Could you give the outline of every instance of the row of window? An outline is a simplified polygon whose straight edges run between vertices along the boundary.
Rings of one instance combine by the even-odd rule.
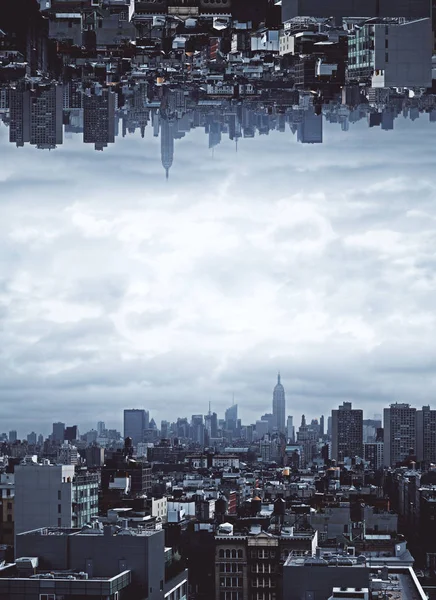
[[[228,549],[224,550],[225,549],[220,549],[219,552],[219,557],[222,558],[243,558],[243,551],[241,550],[232,549],[232,550]]]
[[[271,558],[273,559],[276,558],[276,550],[261,549],[256,550],[251,550],[250,554],[251,558],[258,558],[262,559]],[[234,558],[242,559],[244,556],[243,550],[229,549],[219,549],[219,558]]]
[[[241,577],[220,577],[220,587],[231,587],[233,588],[238,587],[242,587],[243,585],[243,578]]]
[[[223,563],[219,565],[220,574],[221,573],[242,573],[243,567],[244,566],[240,563]]]

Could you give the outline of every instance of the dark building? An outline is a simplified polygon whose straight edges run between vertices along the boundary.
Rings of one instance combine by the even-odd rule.
[[[116,477],[130,477],[131,484],[130,491],[131,495],[146,494],[151,491],[151,466],[146,462],[132,459],[132,450],[131,439],[127,437],[124,449],[115,451],[107,458],[105,463],[101,470],[101,482],[103,494],[110,489],[110,483],[114,481]]]
[[[85,94],[83,106],[84,106],[84,143],[93,143],[96,150],[102,150],[110,143],[115,143],[115,117],[116,95],[113,91],[96,87]]]
[[[21,84],[15,89],[10,89],[10,141],[19,146],[29,143],[40,148],[53,148],[63,143],[62,118],[63,96],[63,85],[54,83],[32,85],[26,84]]]
[[[67,426],[65,429],[64,440],[67,441],[74,441],[79,439],[79,434],[78,427],[79,426],[76,425],[72,426]]]
[[[332,450],[331,457],[335,460],[343,461],[345,457],[353,458],[357,456],[363,458],[363,411],[360,409],[352,409],[352,404],[349,402],[344,402],[338,409],[332,411]]]
[[[326,18],[333,17],[403,17],[412,19],[431,16],[431,3],[427,0],[282,0],[282,18],[283,22],[301,16]]]

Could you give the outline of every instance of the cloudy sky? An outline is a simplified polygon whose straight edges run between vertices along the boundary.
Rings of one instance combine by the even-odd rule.
[[[168,183],[163,176],[159,143],[148,130],[146,140],[131,135],[101,153],[83,144],[78,135],[51,153],[30,147],[17,149],[7,141],[8,129],[0,125],[0,373],[1,431],[17,428],[20,436],[32,430],[48,434],[53,421],[61,420],[87,430],[103,419],[107,426],[121,428],[123,407],[145,407],[157,421],[207,411],[209,399],[219,415],[230,403],[234,392],[243,422],[251,422],[271,409],[272,389],[280,369],[287,396],[287,410],[298,424],[304,412],[309,419],[326,413],[347,399],[371,417],[391,401],[407,401],[417,406],[434,403],[436,385],[436,126],[423,114],[417,122],[397,118],[395,132],[377,131],[360,122],[344,134],[336,125],[325,125],[323,146],[297,145],[290,131],[240,141],[237,155],[232,142],[224,141],[211,157],[203,131],[195,131],[176,143],[175,160]]]

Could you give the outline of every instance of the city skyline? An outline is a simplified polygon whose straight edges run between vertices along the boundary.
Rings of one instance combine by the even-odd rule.
[[[0,392],[5,422],[32,430],[34,423],[50,422],[60,396],[63,402],[62,420],[81,414],[83,423],[93,423],[97,412],[108,423],[117,407],[145,405],[151,413],[163,406],[162,418],[169,418],[182,401],[186,414],[194,414],[210,400],[223,399],[223,409],[234,391],[244,421],[260,413],[271,393],[271,373],[286,373],[288,397],[293,400],[290,414],[321,414],[326,401],[351,400],[370,412],[397,400],[429,404],[435,391],[431,364],[436,352],[429,325],[434,320],[431,288],[425,289],[431,270],[433,223],[430,199],[434,186],[432,149],[434,134],[430,123],[399,120],[399,128],[385,136],[380,133],[376,147],[369,146],[373,131],[357,124],[355,137],[346,139],[338,128],[326,124],[330,152],[323,152],[323,146],[299,146],[295,153],[281,134],[260,137],[232,153],[215,153],[214,161],[203,155],[203,134],[195,131],[189,140],[180,140],[182,150],[168,182],[161,178],[160,157],[140,154],[142,139],[134,136],[119,141],[116,155],[96,152],[80,142],[48,156],[28,146],[13,152],[0,127],[0,152],[6,202],[0,207],[1,253],[3,265],[2,311],[8,326],[1,331],[4,373]],[[277,169],[273,198],[265,175],[272,166]],[[129,163],[129,177],[119,176],[119,160]],[[73,266],[68,246],[73,242],[80,271]],[[363,203],[365,219],[355,213],[355,202]],[[398,268],[401,263],[422,266],[408,271]],[[416,338],[419,350],[411,356],[409,349]],[[232,204],[229,190],[239,198],[239,206]],[[159,180],[149,183],[152,173],[159,173]],[[258,216],[251,212],[254,194]],[[177,227],[170,215],[174,210],[178,215]],[[396,219],[394,226],[387,223],[388,215]],[[340,257],[348,251],[348,266]],[[69,171],[59,172],[67,160]],[[154,281],[152,292],[146,281]],[[146,268],[147,278],[138,275]]]

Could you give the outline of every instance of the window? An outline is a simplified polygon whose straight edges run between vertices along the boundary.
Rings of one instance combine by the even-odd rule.
[[[7,489],[6,494],[9,498],[11,494],[11,490],[9,489]]]
[[[219,552],[219,556],[220,558],[224,558],[224,556],[225,554],[223,549],[220,549]]]
[[[59,515],[61,512],[61,508],[62,508],[60,503],[59,505],[58,503],[58,511]]]
[[[389,56],[387,52],[385,55],[385,62],[388,63],[389,61]]]
[[[8,510],[12,510],[12,503],[10,502],[7,503],[7,508]]]
[[[40,594],[39,596],[39,600],[56,600],[56,595],[54,594]]]

